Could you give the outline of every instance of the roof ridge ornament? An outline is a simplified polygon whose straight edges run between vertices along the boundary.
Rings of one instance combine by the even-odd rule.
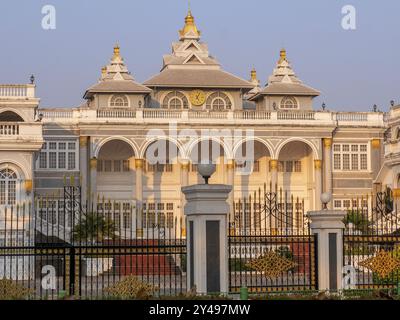
[[[282,48],[280,51],[280,58],[278,63],[280,64],[284,61],[288,62],[287,57],[287,53],[285,48]]]
[[[189,9],[186,17],[185,18],[185,25],[183,29],[179,30],[180,38],[180,40],[189,39],[199,39],[201,34],[201,33],[197,28],[194,17],[192,14],[190,7],[190,3],[189,5]]]

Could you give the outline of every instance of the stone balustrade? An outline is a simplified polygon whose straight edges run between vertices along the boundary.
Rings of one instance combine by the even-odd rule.
[[[176,122],[226,124],[262,124],[266,123],[277,124],[331,125],[337,124],[345,126],[349,125],[366,126],[380,126],[384,125],[384,114],[379,112],[334,112],[312,111],[261,111],[243,110],[223,112],[224,111],[205,111],[185,110],[181,111],[158,109],[141,109],[135,110],[113,109],[40,109],[44,123],[55,122],[68,123],[91,122],[100,122],[109,121],[121,123],[134,123],[138,122],[153,123],[168,123],[172,120],[176,120]]]
[[[35,85],[31,84],[21,85],[9,85],[3,84],[5,85],[0,85],[0,99],[8,99],[12,98],[13,99],[17,98],[18,99],[35,98]]]
[[[20,139],[41,140],[42,138],[42,126],[40,122],[34,123],[16,123],[0,122],[0,140]]]

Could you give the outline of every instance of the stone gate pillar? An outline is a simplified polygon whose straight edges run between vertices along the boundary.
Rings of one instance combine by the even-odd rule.
[[[226,185],[217,185],[199,184],[181,188],[185,195],[186,201],[184,212],[187,218],[187,288],[189,290],[196,286],[196,291],[201,294],[210,293],[228,293],[229,286],[228,285],[229,278],[228,273],[228,223],[227,218],[230,208],[227,200],[233,187]]]
[[[343,220],[346,214],[346,211],[339,211],[329,210],[324,210],[308,212],[308,216],[311,222],[311,227],[312,233],[317,235],[317,242],[318,290],[321,291],[337,291],[341,290],[343,286],[342,282],[343,254],[343,231],[345,227]]]

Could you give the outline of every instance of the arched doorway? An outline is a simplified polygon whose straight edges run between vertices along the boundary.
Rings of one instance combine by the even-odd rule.
[[[277,182],[279,187],[286,191],[295,198],[304,199],[304,212],[313,209],[315,206],[315,194],[317,182],[315,172],[315,160],[317,160],[314,151],[307,142],[294,140],[286,143],[278,150],[277,158],[278,162],[277,170],[278,172]]]
[[[119,200],[126,200],[131,199],[134,192],[134,161],[135,153],[132,147],[127,142],[120,140],[111,140],[102,145],[98,153],[97,162],[97,192],[101,199],[103,196],[108,199]]]

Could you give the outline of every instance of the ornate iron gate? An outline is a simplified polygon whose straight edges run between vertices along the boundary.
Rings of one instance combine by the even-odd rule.
[[[234,212],[230,215],[229,232],[229,279],[231,292],[238,292],[241,287],[247,287],[250,292],[259,293],[268,292],[317,290],[317,277],[316,248],[317,244],[316,237],[310,231],[307,219],[304,213],[304,201],[280,190],[268,191],[265,184],[263,190],[259,189],[251,195],[234,203]]]
[[[85,205],[81,205],[81,188],[72,184],[64,188],[63,194],[46,197],[38,197],[33,205],[28,203],[0,213],[6,218],[0,236],[0,280],[0,287],[7,285],[6,280],[24,297],[53,299],[62,295],[96,299],[111,296],[132,297],[132,286],[140,290],[151,292],[155,295],[174,295],[186,291],[186,242],[184,230],[177,227],[185,224],[178,223],[176,218],[167,217],[164,211],[158,211],[158,206],[140,206],[130,202],[121,203],[102,199],[93,199]]]
[[[397,200],[393,199],[392,190],[388,189],[384,192],[380,192],[375,195],[355,198],[347,200],[347,215],[345,220],[346,226],[344,234],[344,283],[345,289],[392,289],[397,288],[400,284],[400,215],[398,211]]]

